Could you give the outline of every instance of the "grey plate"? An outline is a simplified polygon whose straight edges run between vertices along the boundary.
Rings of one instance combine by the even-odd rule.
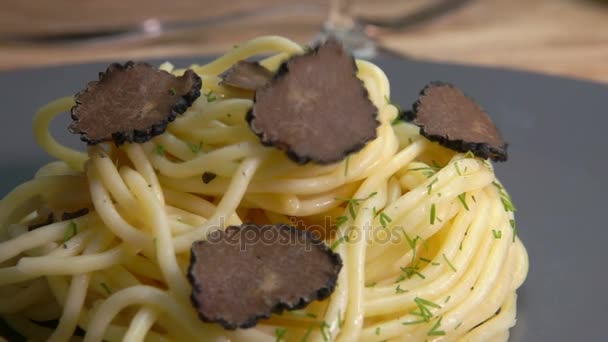
[[[455,83],[484,105],[510,143],[509,151],[510,161],[497,165],[497,173],[511,194],[518,209],[517,220],[520,235],[528,250],[531,264],[528,279],[519,291],[518,306],[518,323],[511,331],[511,341],[605,341],[605,321],[608,316],[608,276],[605,263],[608,259],[608,227],[604,218],[608,185],[605,174],[608,169],[608,144],[604,135],[608,126],[608,86],[594,83],[520,72],[410,61],[384,55],[376,61],[390,76],[394,100],[409,107],[419,90],[432,79]],[[51,159],[35,145],[30,124],[34,113],[39,106],[57,97],[75,93],[108,65],[104,63],[0,73],[3,123],[0,127],[0,154],[2,158],[0,192],[2,196],[16,185],[32,177],[35,169]],[[81,146],[77,137],[65,133],[69,115],[64,115],[54,127],[63,141]],[[209,59],[173,59],[176,65],[184,66]]]

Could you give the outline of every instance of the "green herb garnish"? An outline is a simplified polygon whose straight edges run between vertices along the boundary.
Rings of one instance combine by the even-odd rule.
[[[462,174],[459,167],[458,162],[455,162],[454,164],[456,171],[459,176],[462,176]]]
[[[442,255],[442,256],[444,260],[448,265],[454,272],[457,272],[456,268],[454,266],[450,261],[445,254],[444,252]]]
[[[515,242],[515,239],[518,233],[515,220],[514,219],[510,219],[509,222],[511,227],[513,231],[513,236],[512,241]]]
[[[275,341],[277,342],[285,340],[285,337],[284,337],[287,331],[287,329],[285,328],[276,328],[275,331],[276,340]]]
[[[108,285],[106,283],[102,282],[101,281],[100,285],[109,295],[113,293],[112,292]]]
[[[376,327],[375,331],[375,335],[379,336],[381,332],[381,328],[380,327]]]
[[[330,245],[330,250],[335,251],[335,250],[341,243],[345,242],[349,242],[349,240],[348,236],[344,235],[346,236],[341,236],[340,238],[333,242],[331,246]]]
[[[354,198],[348,199],[340,198],[336,198],[334,199],[344,202],[342,203],[347,203],[347,207],[352,219],[356,219],[356,210],[357,206],[359,206],[361,202],[365,201],[371,198],[377,194],[377,192],[373,192],[364,198],[358,198],[360,199]]]
[[[494,238],[497,239],[501,239],[502,235],[502,231],[501,230],[497,230],[493,229],[492,232]]]
[[[162,145],[156,145],[155,150],[154,148],[154,153],[160,156],[164,156],[165,154],[165,147]]]
[[[195,154],[199,153],[201,151],[203,143],[201,142],[199,142],[199,144],[188,143],[188,145],[192,153]]]
[[[438,181],[438,178],[434,178],[427,186],[427,193],[430,195],[431,194],[433,185]]]
[[[443,317],[439,317],[439,318],[429,331],[428,330],[427,336],[441,336],[445,335],[445,331],[437,329],[440,327],[441,323]]]
[[[210,91],[206,93],[203,92],[204,97],[205,96],[208,103],[213,102],[217,100],[217,98],[216,94],[213,93],[213,91]]]
[[[396,293],[398,294],[407,292],[408,291],[400,288],[400,284],[396,287],[395,292]]]
[[[339,227],[348,221],[348,217],[346,216],[340,216],[336,218],[336,226]]]
[[[64,237],[63,242],[64,244],[78,233],[78,228],[77,224],[73,221],[70,221],[64,233]]]
[[[381,224],[383,228],[386,228],[388,224],[388,223],[392,222],[392,220],[385,212],[381,213],[379,217],[380,221]]]
[[[466,193],[461,193],[463,194],[458,195],[458,198],[464,208],[468,211],[469,211],[469,208],[466,202]]]
[[[431,205],[430,214],[430,223],[432,226],[435,222],[436,216],[436,207],[434,203]]]
[[[329,330],[328,332],[329,325],[324,321],[323,321],[320,326],[320,330],[324,341],[329,341],[330,339]]]
[[[173,88],[171,88],[168,90],[169,94],[175,96],[177,94],[176,89],[172,87]]]

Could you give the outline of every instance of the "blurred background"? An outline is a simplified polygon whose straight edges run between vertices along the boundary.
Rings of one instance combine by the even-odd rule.
[[[355,30],[354,45],[365,56],[373,57],[374,52],[393,53],[409,58],[446,62],[506,67],[608,82],[608,1],[594,0],[381,0],[374,1],[316,0],[301,1],[293,0],[139,0],[125,1],[105,0],[48,0],[15,1],[1,0],[0,5],[0,71],[51,65],[71,64],[98,61],[206,55],[220,53],[243,41],[258,35],[280,34],[306,44],[319,37],[320,31]]]

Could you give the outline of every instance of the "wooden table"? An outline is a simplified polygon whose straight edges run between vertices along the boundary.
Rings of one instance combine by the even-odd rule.
[[[327,8],[327,1],[234,0],[230,1],[189,0],[169,1],[164,0],[104,1],[80,1],[65,0],[45,1],[4,2],[0,11],[0,70],[101,60],[115,60],[209,54],[227,50],[234,44],[261,34],[280,34],[302,42],[308,42],[314,37],[324,19]],[[608,82],[608,2],[597,0],[471,0],[460,8],[426,23],[398,32],[372,30],[382,45],[401,54],[421,59],[522,69]],[[149,34],[107,36],[112,38],[72,41],[39,39],[41,35],[50,37],[71,32],[111,32],[135,27],[143,22]],[[354,12],[359,15],[372,15],[387,9],[392,13],[400,13],[430,0],[378,1],[386,4],[384,9],[363,0],[355,3]],[[176,26],[158,36],[158,24],[194,22],[194,25]],[[229,20],[214,22],[212,17],[223,16]]]

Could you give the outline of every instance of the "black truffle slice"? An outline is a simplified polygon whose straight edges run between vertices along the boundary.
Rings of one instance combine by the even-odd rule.
[[[354,60],[342,47],[340,43],[334,40],[330,40],[303,55],[296,56],[282,64],[272,81],[255,93],[254,105],[247,115],[247,119],[252,130],[260,137],[263,144],[277,147],[286,150],[290,158],[296,162],[302,164],[312,160],[323,165],[342,160],[349,154],[361,150],[365,144],[376,137],[377,119],[377,109],[371,101],[363,84],[356,76],[357,68]]]
[[[315,238],[312,234],[285,224],[265,225],[244,224],[240,226],[230,226],[224,231],[216,231],[210,234],[206,241],[195,241],[192,246],[190,266],[188,276],[193,288],[191,299],[202,321],[220,323],[225,329],[248,328],[256,325],[259,319],[270,317],[271,313],[304,308],[310,302],[327,298],[334,290],[339,272],[342,266],[341,258],[326,247],[323,242]]]
[[[70,110],[73,121],[69,128],[70,132],[81,134],[81,139],[91,144],[113,140],[118,146],[126,141],[142,143],[164,132],[168,123],[174,119],[176,115],[182,113],[199,97],[202,82],[199,76],[191,70],[187,70],[183,76],[177,77],[165,71],[159,70],[146,63],[130,61],[123,65],[116,63],[110,65],[105,72],[99,73],[99,80],[90,82],[86,88],[75,96],[76,105]]]
[[[272,78],[273,74],[272,72],[264,67],[258,61],[251,61],[241,60],[229,69],[224,75],[220,84],[242,89],[254,91],[264,86]]]
[[[451,84],[439,82],[432,82],[421,91],[418,99],[413,106],[413,111],[406,113],[406,118],[421,127],[421,134],[429,139],[449,148],[461,152],[471,151],[477,156],[485,159],[490,158],[495,161],[507,161],[507,145],[503,140],[497,128],[488,115],[474,100],[467,96],[459,89]]]

